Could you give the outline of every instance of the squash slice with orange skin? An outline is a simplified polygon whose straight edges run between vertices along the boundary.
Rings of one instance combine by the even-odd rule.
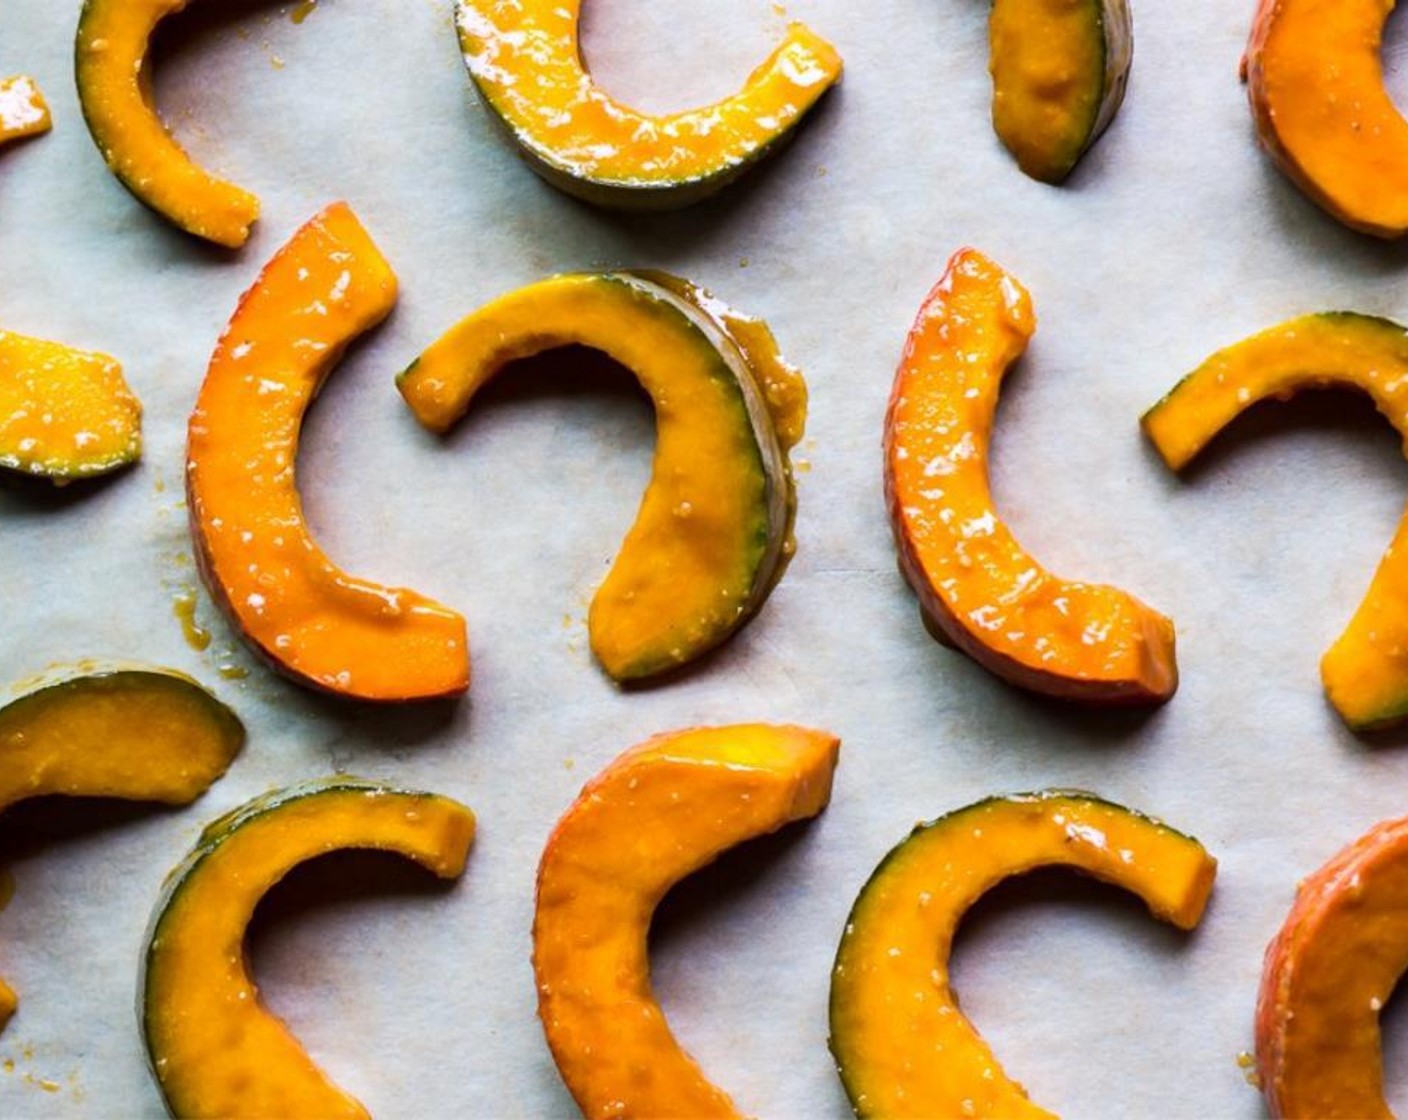
[[[1380,1014],[1408,966],[1408,818],[1378,824],[1300,884],[1290,914],[1267,950],[1256,1014],[1256,1056],[1261,1085],[1271,1117],[1310,1120],[1391,1120],[1393,1114],[1384,1096]]]
[[[139,201],[188,233],[227,248],[242,247],[259,212],[259,199],[236,185],[222,180],[195,163],[174,138],[159,117],[153,98],[149,55],[151,39],[161,21],[187,7],[188,0],[85,0],[79,17],[75,45],[75,74],[81,110],[93,139],[110,170]]]
[[[1242,66],[1259,141],[1280,169],[1318,205],[1350,227],[1385,239],[1408,233],[1408,124],[1385,88],[1381,46],[1384,25],[1395,4],[1387,0],[1259,0]]]
[[[336,850],[369,849],[397,852],[446,880],[462,872],[475,829],[474,815],[461,804],[443,796],[394,788],[353,778],[336,777],[275,791],[240,807],[208,827],[189,856],[169,877],[149,928],[138,987],[141,1029],[152,1069],[170,1114],[181,1117],[367,1117],[362,1104],[330,1082],[283,1023],[265,1008],[245,962],[245,930],[261,898],[299,863]]]
[[[0,147],[17,140],[46,133],[53,127],[49,108],[38,86],[31,78],[21,75],[0,80]]]
[[[1052,1116],[1029,1100],[1023,1087],[1008,1077],[983,1039],[962,1013],[949,979],[949,956],[957,928],[970,906],[1004,879],[1043,867],[1067,867],[1132,891],[1145,901],[1154,917],[1186,930],[1200,921],[1215,876],[1216,862],[1196,841],[1148,817],[1080,791],[1056,790],[987,799],[919,826],[881,862],[852,907],[836,957],[830,996],[830,1046],[853,1109],[860,1118],[1000,1117],[1033,1120]]]
[[[463,694],[469,683],[467,642],[463,617],[409,590],[389,588],[347,575],[323,554],[307,531],[293,472],[303,414],[347,345],[387,316],[396,298],[396,276],[346,204],[334,204],[308,222],[272,260],[243,298],[216,348],[189,423],[186,484],[196,555],[208,589],[252,647],[295,681],[344,697],[373,701],[422,700]]]
[[[244,743],[244,727],[233,713],[192,679],[174,671],[129,665],[87,668],[49,679],[0,709],[0,810],[25,799],[53,795],[112,798],[183,805],[196,799],[223,774]],[[18,1003],[13,990],[0,980],[0,1028],[10,1018]]]
[[[539,1016],[562,1078],[588,1120],[629,1117],[737,1117],[729,1096],[710,1082],[674,1039],[650,987],[647,935],[653,910],[673,885],[737,844],[820,813],[829,799],[839,740],[827,733],[788,726],[741,725],[694,729],[657,736],[622,754],[585,787],[549,838],[539,867],[533,957],[539,996]]]
[[[893,387],[885,426],[885,489],[902,572],[919,599],[921,613],[929,630],[1011,684],[1061,698],[1107,704],[1163,703],[1177,686],[1173,628],[1168,619],[1117,588],[1063,580],[1047,572],[1022,549],[993,506],[987,475],[987,455],[1002,376],[1024,351],[1036,325],[1030,297],[1018,281],[976,250],[959,250],[924,304],[907,341]]]
[[[1146,435],[1172,470],[1182,470],[1216,434],[1252,405],[1268,399],[1286,399],[1304,389],[1336,387],[1354,388],[1366,393],[1404,439],[1408,441],[1408,330],[1389,320],[1347,311],[1306,315],[1279,324],[1213,354],[1143,416],[1141,423]],[[1357,731],[1386,727],[1408,717],[1408,516],[1404,517],[1378,568],[1367,593],[1343,633],[1321,659],[1321,675],[1327,698],[1346,724]]]
[[[709,106],[663,115],[646,114],[619,103],[594,83],[582,60],[578,28],[582,0],[458,0],[456,21],[466,66],[484,102],[532,168],[553,186],[584,200],[607,208],[662,210],[687,206],[721,189],[789,138],[806,114],[841,75],[841,59],[830,44],[801,23],[791,23],[782,44],[752,73],[742,91]]]
[[[767,325],[739,314],[686,282],[661,273],[616,272],[556,276],[503,295],[451,328],[400,375],[397,386],[421,424],[444,433],[463,415],[480,389],[515,360],[575,344],[606,353],[634,374],[655,405],[657,441],[651,480],[615,562],[592,602],[588,622],[592,650],[607,673],[619,682],[643,681],[672,671],[717,647],[759,610],[791,559],[796,489],[787,453],[800,437],[805,422],[806,388],[799,372],[782,360]]]
[[[134,463],[141,454],[141,406],[124,379],[120,364],[109,356],[0,330],[0,468],[49,479],[57,484],[108,473]]]

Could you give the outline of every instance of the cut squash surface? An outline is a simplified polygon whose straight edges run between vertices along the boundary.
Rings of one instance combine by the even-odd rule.
[[[49,108],[37,84],[26,75],[0,79],[0,147],[17,140],[46,133],[53,127]]]

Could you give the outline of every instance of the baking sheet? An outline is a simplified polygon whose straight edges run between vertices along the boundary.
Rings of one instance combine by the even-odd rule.
[[[1060,876],[1002,890],[967,922],[955,965],[964,1007],[1035,1100],[1070,1117],[1264,1115],[1243,1068],[1262,953],[1302,877],[1376,820],[1408,812],[1408,758],[1400,741],[1356,741],[1322,702],[1317,658],[1347,620],[1402,509],[1404,471],[1395,438],[1368,406],[1320,395],[1250,420],[1186,481],[1173,480],[1139,440],[1137,415],[1213,349],[1288,316],[1333,306],[1404,317],[1404,251],[1343,230],[1304,200],[1257,153],[1236,67],[1252,10],[1207,0],[1138,7],[1133,81],[1119,119],[1061,190],[1024,179],[990,132],[984,4],[930,0],[791,0],[785,12],[763,0],[591,0],[587,56],[609,89],[648,108],[676,108],[731,91],[796,17],[838,44],[847,77],[789,149],[718,199],[679,214],[632,218],[595,212],[542,185],[499,138],[464,78],[446,0],[324,0],[298,24],[289,5],[197,5],[165,36],[156,80],[161,107],[194,155],[263,196],[264,216],[243,253],[209,251],[142,210],[106,172],[82,124],[70,78],[75,3],[6,0],[0,73],[33,73],[54,105],[55,133],[0,155],[0,325],[116,354],[146,407],[143,463],[107,484],[56,494],[0,489],[1,682],[82,657],[138,658],[191,671],[237,708],[251,736],[230,774],[187,812],[20,807],[0,832],[16,891],[0,917],[0,968],[23,1002],[0,1041],[0,1115],[97,1117],[160,1116],[133,1018],[136,961],[157,885],[213,816],[269,787],[339,770],[436,789],[473,806],[481,829],[463,882],[441,891],[387,860],[339,861],[299,873],[263,911],[251,948],[263,993],[335,1079],[381,1117],[573,1115],[535,1020],[529,942],[533,874],[545,835],[585,780],[630,743],[700,721],[792,720],[832,729],[844,739],[833,804],[818,822],[729,859],[669,900],[655,939],[655,984],[678,1036],[744,1111],[767,1117],[847,1115],[825,1045],[828,969],[847,909],[875,863],[915,823],[994,792],[1087,786],[1199,836],[1222,862],[1210,913],[1190,938],[1160,926],[1117,892]],[[392,375],[454,320],[496,294],[555,271],[618,265],[673,269],[769,323],[812,387],[795,562],[760,616],[720,654],[683,679],[648,691],[618,692],[589,660],[584,610],[637,505],[653,443],[648,405],[620,377],[598,390],[539,375],[494,392],[447,441],[420,431],[393,390]],[[298,471],[310,519],[328,553],[353,573],[433,594],[468,615],[476,680],[467,704],[369,711],[315,698],[254,665],[200,591],[196,619],[214,635],[205,653],[185,642],[172,599],[195,586],[180,490],[184,425],[216,336],[264,262],[317,208],[338,197],[349,200],[400,273],[403,297],[393,318],[335,372],[308,422]],[[1034,554],[1059,573],[1124,585],[1176,619],[1183,684],[1170,706],[1147,716],[1085,713],[1018,694],[928,638],[897,572],[879,488],[881,417],[905,330],[952,250],[976,244],[1029,284],[1041,328],[1003,396],[993,470],[998,505]],[[1391,1098],[1408,1104],[1408,1034],[1387,1011]]]

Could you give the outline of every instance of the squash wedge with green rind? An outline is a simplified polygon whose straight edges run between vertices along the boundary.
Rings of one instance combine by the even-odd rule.
[[[1389,320],[1352,312],[1330,312],[1301,316],[1268,329],[1213,354],[1143,416],[1141,423],[1146,435],[1172,470],[1182,470],[1214,436],[1254,404],[1269,399],[1284,400],[1304,389],[1339,387],[1357,389],[1367,394],[1404,439],[1408,441],[1408,329]],[[1408,519],[1405,515],[1349,625],[1322,658],[1321,675],[1327,698],[1348,726],[1360,731],[1393,725],[1408,716]]]
[[[474,817],[467,808],[446,797],[339,776],[275,791],[237,808],[208,827],[187,859],[169,876],[149,928],[138,987],[138,1014],[150,1064],[169,1112],[180,1117],[366,1117],[361,1104],[329,1081],[282,1022],[263,1006],[244,958],[243,941],[247,924],[262,896],[299,863],[338,849],[373,849],[397,852],[446,880],[461,874],[474,833]]]
[[[559,276],[509,293],[461,321],[420,356],[398,379],[398,388],[422,425],[444,433],[464,414],[478,390],[513,361],[566,346],[583,345],[605,353],[633,373],[653,401],[658,432],[654,466],[637,518],[590,610],[591,647],[607,673],[620,682],[642,680],[673,670],[714,648],[758,611],[790,557],[794,488],[786,451],[801,433],[806,393],[799,374],[779,358],[770,333],[673,277],[619,272]]]

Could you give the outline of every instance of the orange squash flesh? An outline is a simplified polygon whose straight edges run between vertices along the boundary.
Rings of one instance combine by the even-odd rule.
[[[141,450],[140,421],[142,407],[125,382],[120,364],[109,356],[0,330],[0,468],[63,482],[110,472],[138,460]]]
[[[585,787],[549,838],[539,869],[533,957],[543,1029],[562,1078],[588,1120],[616,1117],[736,1117],[729,1096],[712,1084],[674,1039],[650,988],[647,935],[652,913],[669,888],[732,846],[821,812],[829,798],[839,742],[830,734],[794,727],[745,725],[696,729],[658,736],[622,754]]]
[[[187,488],[193,536],[206,585],[253,648],[294,680],[341,696],[374,701],[416,700],[458,695],[469,686],[467,642],[463,617],[409,590],[389,588],[348,576],[322,553],[308,532],[295,484],[294,466],[303,414],[348,343],[386,317],[396,298],[396,281],[391,269],[349,208],[337,203],[310,220],[273,259],[244,297],[218,344],[190,421],[187,450]]]
[[[1404,439],[1408,441],[1408,331],[1392,321],[1353,313],[1336,312],[1302,316],[1283,323],[1215,353],[1184,379],[1141,419],[1143,430],[1170,468],[1180,471],[1213,437],[1255,402],[1287,398],[1304,389],[1350,386],[1367,394]],[[1349,625],[1321,660],[1321,676],[1329,702],[1352,729],[1363,730],[1387,726],[1408,717],[1408,517],[1404,517]]]
[[[987,476],[987,457],[1001,380],[1007,368],[1021,355],[1036,325],[1029,295],[1015,279],[974,249],[963,249],[952,258],[942,279],[928,297],[908,338],[891,395],[885,430],[885,488],[902,571],[918,598],[927,625],[992,672],[1015,685],[1058,697],[1101,703],[1162,703],[1177,686],[1173,628],[1169,620],[1117,588],[1061,580],[1046,571],[1022,549],[993,507]]]
[[[138,200],[188,233],[228,248],[238,248],[247,240],[249,228],[259,215],[259,199],[235,185],[215,177],[191,160],[162,123],[153,101],[148,54],[153,33],[161,21],[185,8],[189,0],[85,0],[79,19],[75,45],[75,73],[81,109],[90,132],[108,167]]]
[[[1398,237],[1408,230],[1408,124],[1386,91],[1380,54],[1383,26],[1394,6],[1392,0],[1259,0],[1244,61],[1249,100],[1259,140],[1278,166],[1313,200],[1347,226],[1381,237]]]
[[[523,0],[509,5],[492,0],[459,0],[456,21],[467,67],[483,99],[535,171],[559,189],[595,204],[624,209],[669,209],[691,204],[726,185],[785,139],[819,98],[841,77],[841,60],[832,46],[802,24],[790,24],[785,39],[752,75],[739,93],[708,106],[672,114],[650,115],[616,102],[593,82],[582,60],[578,32],[581,0]]]
[[[244,729],[233,713],[191,679],[173,671],[133,667],[87,671],[49,682],[0,708],[0,810],[27,798],[55,795],[114,798],[182,805],[194,800],[222,775],[244,743]],[[16,1010],[15,993],[0,980],[0,1028]]]
[[[1391,1120],[1393,1114],[1384,1097],[1380,1013],[1408,966],[1408,819],[1378,824],[1300,884],[1287,921],[1267,949],[1256,1015],[1256,1055],[1261,1084],[1271,1116],[1320,1120]]]
[[[949,980],[949,957],[955,933],[965,913],[981,896],[1004,879],[1042,867],[1065,866],[1125,888],[1142,897],[1155,917],[1189,930],[1200,920],[1215,876],[1216,862],[1197,842],[1149,818],[1079,791],[1055,791],[988,799],[918,827],[878,866],[851,910],[835,961],[830,999],[831,1049],[856,1116],[881,1118],[984,1117],[1049,1118],[1006,1073],[961,1010]]]
[[[51,114],[42,93],[32,79],[26,76],[16,76],[0,80],[0,148],[13,141],[49,132],[52,127]]]
[[[335,778],[275,792],[251,802],[209,827],[188,859],[174,871],[152,919],[139,987],[139,1015],[150,1062],[169,1112],[180,1117],[367,1117],[360,1103],[330,1082],[284,1025],[263,1006],[243,953],[245,930],[261,897],[299,863],[339,849],[376,849],[397,852],[447,880],[461,874],[474,833],[474,816],[463,806],[445,797],[399,790],[353,779]]]

